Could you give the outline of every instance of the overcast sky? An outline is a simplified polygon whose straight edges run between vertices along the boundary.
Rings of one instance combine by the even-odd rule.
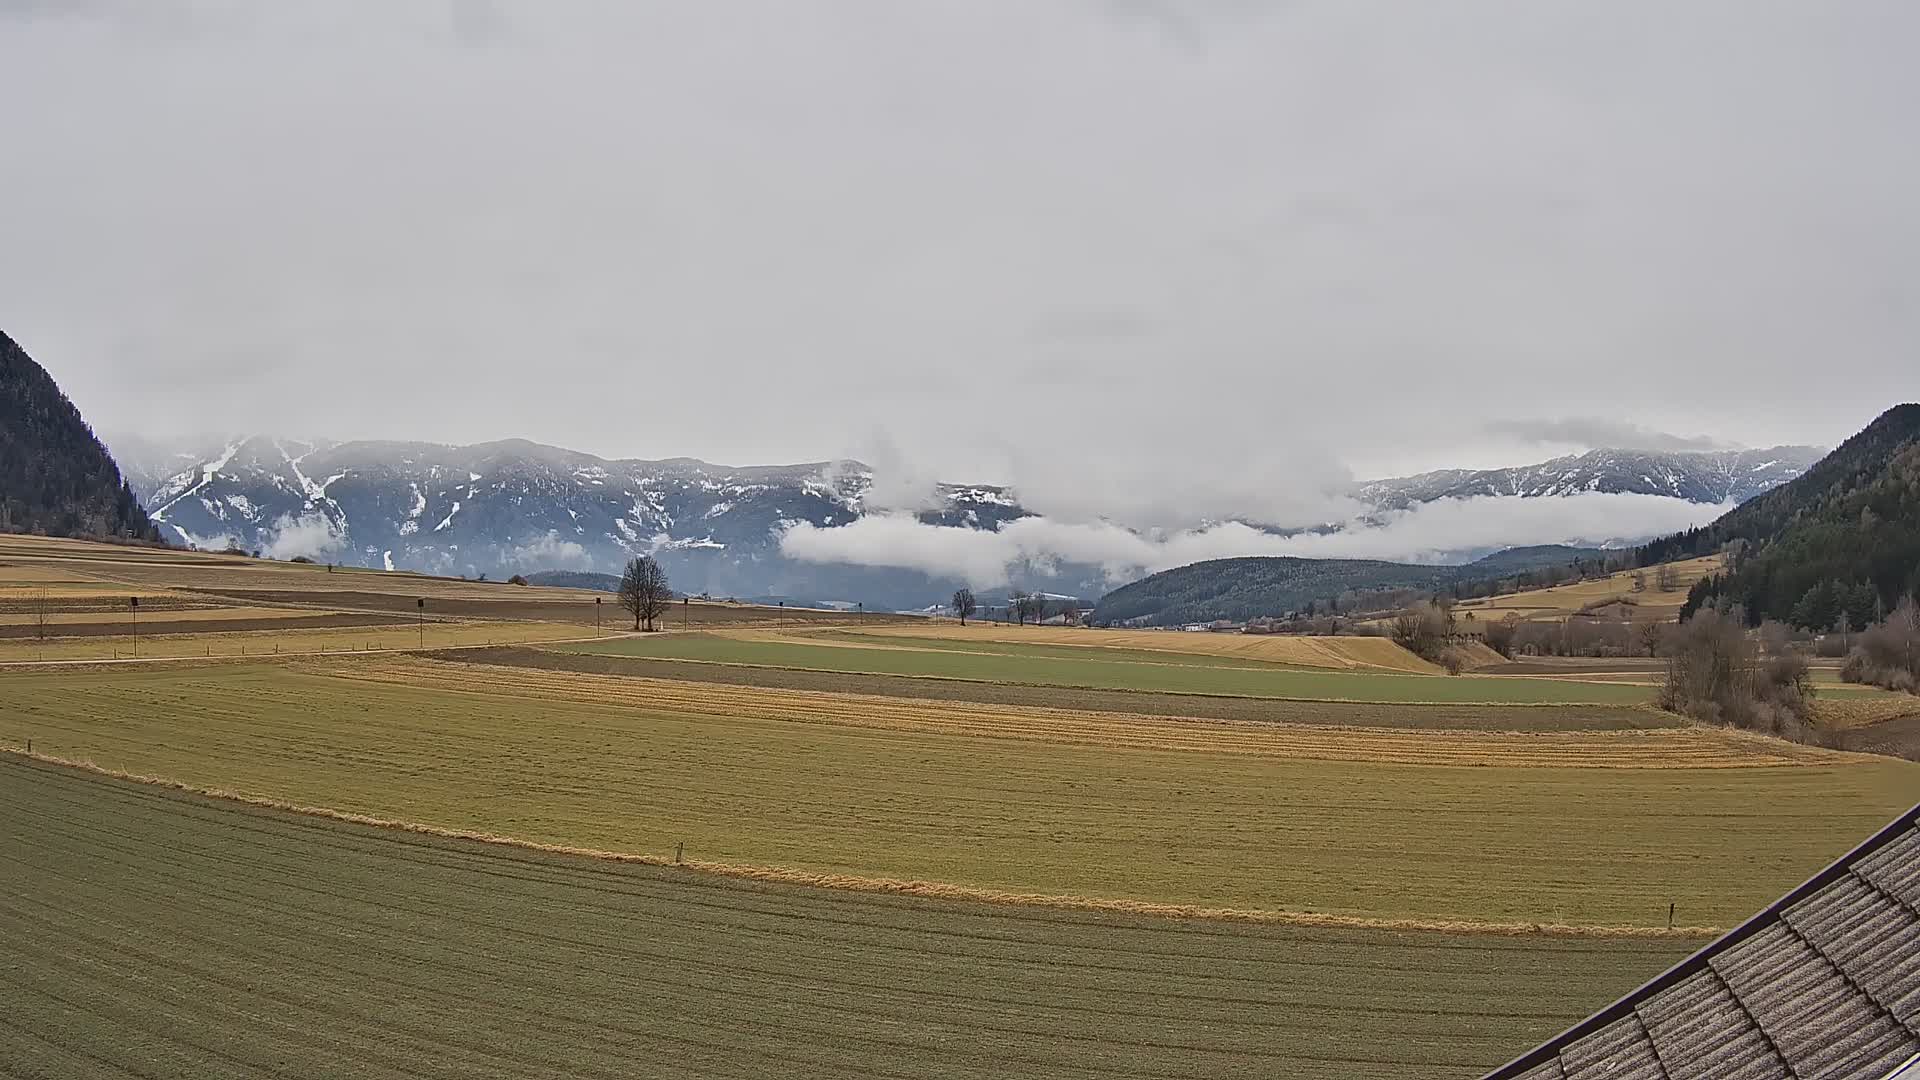
[[[316,3],[0,0],[0,321],[106,431],[233,431],[465,441],[520,436],[614,456],[694,455],[731,464],[878,455],[906,473],[1045,486],[1101,498],[1196,484],[1204,496],[1440,466],[1515,463],[1609,440],[1660,446],[1836,441],[1920,388],[1919,5],[1901,2],[1065,2],[606,3],[409,0]]]

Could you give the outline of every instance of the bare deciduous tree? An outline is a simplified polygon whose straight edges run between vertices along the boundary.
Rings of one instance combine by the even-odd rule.
[[[652,631],[655,619],[665,612],[672,598],[666,574],[656,559],[648,554],[632,558],[626,566],[618,591],[620,605],[634,615],[635,622],[634,629]]]
[[[1671,563],[1661,563],[1656,570],[1656,586],[1659,592],[1665,593],[1674,591],[1678,586],[1678,575]]]
[[[1650,620],[1639,625],[1637,635],[1641,646],[1649,657],[1658,657],[1665,637],[1668,624]]]
[[[966,626],[966,619],[977,611],[977,604],[973,593],[967,587],[955,591],[952,597],[951,604],[952,609],[958,617],[962,626]]]
[[[36,639],[45,640],[48,635],[49,614],[50,602],[48,592],[44,587],[37,590],[33,595],[31,603],[34,622]]]
[[[1488,622],[1485,631],[1485,639],[1488,646],[1505,658],[1512,659],[1518,627],[1517,616],[1510,614],[1504,620]]]

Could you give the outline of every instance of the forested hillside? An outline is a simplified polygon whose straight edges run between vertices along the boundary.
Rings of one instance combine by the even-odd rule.
[[[1721,598],[1743,605],[1750,622],[1771,618],[1817,630],[1831,629],[1843,619],[1857,629],[1896,605],[1900,597],[1920,592],[1920,404],[1903,404],[1887,411],[1796,480],[1752,500],[1705,527],[1655,541],[1640,551],[1643,564],[1731,549],[1733,566],[1728,572],[1701,580],[1694,588],[1682,617]]]
[[[1605,554],[1596,550],[1548,545],[1505,550],[1466,565],[1408,564],[1371,560],[1246,557],[1205,561],[1163,571],[1110,592],[1099,603],[1091,618],[1098,624],[1137,623],[1153,625],[1275,617],[1307,609],[1310,604],[1333,605],[1328,611],[1347,612],[1352,604],[1338,599],[1388,590],[1439,590],[1464,582],[1484,582],[1545,567],[1562,566]]]
[[[156,539],[158,535],[109,454],[49,375],[6,334],[0,331],[0,531],[83,537]]]

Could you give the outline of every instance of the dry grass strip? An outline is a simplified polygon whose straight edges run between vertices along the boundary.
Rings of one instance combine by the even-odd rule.
[[[259,808],[358,825],[574,857],[656,866],[676,866],[689,871],[777,884],[994,904],[1005,904],[1195,920],[1243,922],[1319,928],[1595,938],[1700,938],[1725,932],[1715,927],[1652,927],[1376,918],[1312,912],[1209,907],[1098,897],[1008,892],[954,883],[827,874],[785,868],[687,860],[680,862],[652,854],[617,852],[535,842],[498,834],[448,828],[285,802],[99,766],[95,763],[3,746],[1,753],[94,774]]]
[[[361,681],[671,713],[1031,741],[1127,749],[1246,754],[1276,758],[1419,765],[1649,769],[1753,768],[1845,760],[1833,752],[1735,731],[1694,727],[1603,731],[1531,732],[1419,729],[1190,718],[1038,707],[1018,707],[849,693],[729,685],[521,668],[499,668],[398,657],[301,666],[310,673]]]

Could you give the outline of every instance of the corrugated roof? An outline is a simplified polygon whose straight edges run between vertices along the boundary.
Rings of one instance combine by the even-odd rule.
[[[1772,906],[1620,1000],[1535,1050],[1489,1074],[1486,1080],[1706,1080],[1894,1080],[1908,1080],[1920,1051],[1920,810],[1919,805]]]

